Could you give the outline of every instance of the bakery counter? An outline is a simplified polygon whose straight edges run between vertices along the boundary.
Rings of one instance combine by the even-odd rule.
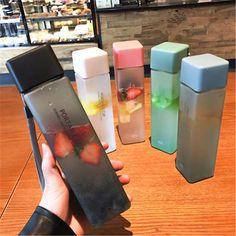
[[[92,43],[84,43],[64,44],[58,44],[52,45],[52,47],[60,62],[61,63],[64,70],[73,70],[72,57],[72,52],[76,50],[82,49],[90,47],[97,47],[97,43],[96,43],[90,42]],[[36,46],[30,46],[28,47],[17,47],[7,48],[9,47],[4,48],[0,48],[0,80],[1,78],[1,73],[8,73],[8,71],[5,65],[6,61],[11,58],[23,53],[35,47]]]
[[[11,58],[27,51],[38,45],[46,43],[52,44],[55,52],[65,70],[73,70],[71,55],[72,51],[89,47],[97,46],[97,41],[94,5],[90,0],[66,0],[68,1],[52,0],[32,0],[16,1],[6,0],[4,1],[0,1],[0,85],[4,76],[8,72],[5,66],[6,61]]]
[[[190,48],[190,53],[193,55],[205,53],[211,53],[226,59],[235,59],[235,40],[234,1],[226,1],[228,2],[199,4],[188,4],[177,6],[157,6],[157,5],[141,7],[131,7],[111,9],[99,9],[97,12],[99,22],[100,40],[101,47],[108,52],[110,66],[112,66],[112,43],[118,41],[132,40],[135,39],[140,41],[144,47],[144,63],[149,66],[150,51],[151,47],[166,41],[176,42],[189,44]]]

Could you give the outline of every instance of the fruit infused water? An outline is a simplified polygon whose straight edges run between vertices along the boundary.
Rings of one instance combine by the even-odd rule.
[[[110,81],[108,58],[108,54],[105,51],[95,47],[81,50],[74,51],[72,54],[75,76],[79,98],[99,138],[102,143],[108,146],[106,152],[108,153],[114,151],[116,147],[114,125],[112,102],[111,88]]]
[[[64,72],[50,45],[44,45],[33,49],[8,61],[7,66],[16,83],[18,89],[21,94],[25,104],[27,105],[45,137],[64,174],[68,184],[91,225],[97,226],[127,210],[130,206],[130,202],[101,144],[97,135],[68,78],[64,76]],[[27,69],[30,64],[30,70]]]
[[[143,56],[143,47],[137,40],[131,41],[117,42],[113,44],[113,50],[115,73],[115,77],[117,89],[118,109],[118,129],[120,138],[123,144],[127,144],[140,142],[144,141],[145,137],[144,126],[144,79]]]
[[[63,159],[71,158],[75,158],[81,161],[83,165],[86,164],[94,166],[99,165],[101,161],[102,149],[101,145],[97,142],[95,133],[94,133],[92,125],[89,123],[86,123],[78,125],[66,128],[68,129],[58,131],[50,129],[47,130],[47,133],[44,133],[44,135],[53,148],[52,150],[58,158]],[[64,109],[59,112],[66,114]]]
[[[122,88],[118,90],[118,95],[117,93],[119,105],[119,120],[122,125],[126,124],[131,122],[131,119],[137,120],[138,118],[137,116],[136,118],[134,117],[138,115],[138,112],[142,111],[144,98],[143,95],[143,88],[131,86],[130,87],[126,89]]]
[[[188,52],[188,45],[176,43],[166,42],[156,46],[151,49],[151,145],[154,147],[170,154],[175,152],[177,147],[177,138],[178,120],[179,98],[179,93],[180,81],[179,83],[180,67],[182,58],[187,56]]]
[[[151,71],[151,79],[152,77],[151,86],[151,113],[152,127],[151,138],[152,146],[156,147],[168,153],[172,153],[176,150],[177,142],[177,126],[178,120],[179,98],[179,74],[177,73],[173,75],[171,74],[160,72],[155,71]]]

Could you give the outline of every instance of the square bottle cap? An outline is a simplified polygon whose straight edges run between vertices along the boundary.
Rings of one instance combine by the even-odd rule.
[[[201,54],[203,55],[198,55],[184,58],[182,61],[181,72],[180,79],[181,83],[185,84],[189,87],[198,92],[202,92],[205,91],[219,88],[223,88],[226,86],[228,69],[229,62],[219,57],[215,56],[211,54]]]
[[[181,62],[182,58],[187,57],[188,53],[189,47],[187,44],[183,44],[170,42],[165,42],[151,48],[151,61],[150,65],[151,69],[156,70],[162,71],[170,73],[178,73],[181,67]]]
[[[113,60],[115,68],[119,69],[126,68],[143,66],[144,64],[144,50],[142,44],[137,40],[133,40],[129,41],[117,42],[113,43]]]
[[[63,76],[64,72],[53,50],[49,44],[47,44],[35,48],[13,58],[7,61],[6,65],[15,82],[17,87],[20,93],[23,93],[47,81],[58,77]]]
[[[107,52],[103,50],[96,47],[91,47],[93,48],[89,48],[75,51],[72,52],[72,57],[73,61],[74,71],[78,74],[83,78],[90,78],[94,76],[103,74],[108,73],[109,73],[109,69],[108,56]]]

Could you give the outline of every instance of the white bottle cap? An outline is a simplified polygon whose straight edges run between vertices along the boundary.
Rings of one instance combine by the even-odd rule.
[[[109,73],[108,55],[106,51],[100,49],[95,47],[91,48],[90,48],[79,50],[72,52],[72,57],[73,61],[74,71],[78,74],[83,78],[89,78],[98,75]]]

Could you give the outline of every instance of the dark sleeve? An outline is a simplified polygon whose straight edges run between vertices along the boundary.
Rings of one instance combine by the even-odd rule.
[[[61,219],[57,216],[48,210],[40,206],[38,206],[27,223],[19,234],[20,235],[75,235],[75,234],[71,228]]]

